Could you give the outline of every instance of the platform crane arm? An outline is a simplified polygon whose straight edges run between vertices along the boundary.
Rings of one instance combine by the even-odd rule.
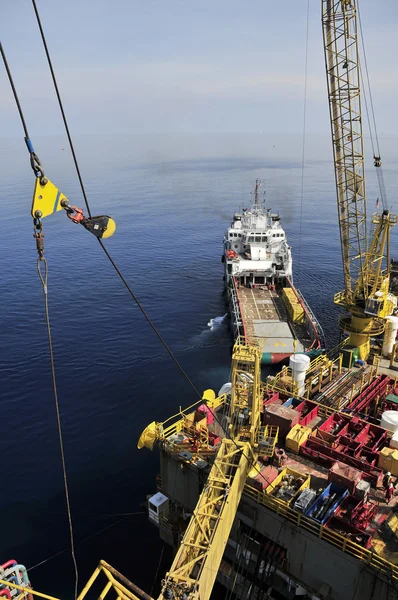
[[[163,581],[161,594],[158,600],[209,600],[248,475],[257,459],[257,451],[260,428],[260,412],[262,401],[260,387],[261,353],[258,347],[236,345],[233,351],[231,404],[229,419],[229,436],[223,439],[210,473],[187,528],[170,570]]]
[[[382,333],[384,329],[384,318],[392,312],[393,304],[389,299],[389,263],[388,259],[390,228],[397,223],[397,218],[385,210],[379,220],[375,220],[376,227],[369,249],[367,239],[366,201],[360,84],[360,71],[358,49],[357,10],[355,0],[322,0],[322,20],[334,164],[344,281],[344,290],[335,295],[334,302],[345,308],[350,315],[341,317],[338,324],[350,337],[350,345],[358,347],[361,358],[367,358],[370,348],[370,337]]]

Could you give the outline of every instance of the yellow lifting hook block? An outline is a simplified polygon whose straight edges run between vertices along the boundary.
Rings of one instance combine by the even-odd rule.
[[[41,214],[41,219],[63,209],[61,202],[63,200],[67,200],[66,196],[60,192],[60,190],[50,181],[46,178],[43,179],[43,183],[46,182],[43,186],[41,183],[42,177],[37,177],[36,180],[32,204],[32,209],[31,214],[34,219],[38,210]]]

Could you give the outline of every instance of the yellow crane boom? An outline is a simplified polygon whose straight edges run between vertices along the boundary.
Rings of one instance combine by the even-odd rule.
[[[391,314],[396,305],[389,293],[389,249],[390,229],[398,220],[385,209],[381,215],[373,215],[372,222],[376,228],[369,248],[367,242],[366,198],[364,174],[364,162],[360,84],[360,70],[358,50],[357,9],[355,0],[322,0],[322,19],[334,163],[345,290],[335,295],[334,302],[345,308],[350,315],[340,317],[339,326],[350,336],[349,345],[359,348],[360,358],[367,359],[370,349],[370,338],[383,332],[385,326],[383,318]],[[375,157],[375,166],[380,166],[380,157]]]
[[[162,584],[162,590],[159,599],[182,600],[208,600],[212,590],[246,481],[249,472],[256,460],[260,426],[261,393],[260,389],[261,351],[256,347],[236,344],[233,352],[231,403],[229,419],[229,436],[223,439],[216,458],[171,567]]]

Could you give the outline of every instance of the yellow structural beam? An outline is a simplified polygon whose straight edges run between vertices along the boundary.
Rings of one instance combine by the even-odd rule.
[[[172,592],[173,600],[182,600],[185,596],[191,599],[199,600],[208,599],[211,593],[240,500],[250,467],[256,461],[249,442],[242,446],[237,446],[232,440],[224,438],[208,478],[207,482],[198,502],[170,570],[165,579],[159,600],[163,599],[168,590]]]

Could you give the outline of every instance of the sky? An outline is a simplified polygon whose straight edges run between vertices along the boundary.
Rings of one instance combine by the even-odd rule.
[[[76,134],[135,134],[267,132],[288,134],[302,134],[305,73],[307,0],[161,0],[36,0],[71,129]],[[0,34],[25,114],[31,136],[60,134],[63,128],[32,5],[30,0],[0,0]],[[396,61],[398,54],[398,2],[394,0],[361,0],[360,5],[367,57],[379,135],[398,135],[398,81]],[[309,0],[309,21],[306,129],[310,133],[330,133],[320,17],[322,0]],[[21,135],[21,126],[4,68],[0,65],[0,138]]]

